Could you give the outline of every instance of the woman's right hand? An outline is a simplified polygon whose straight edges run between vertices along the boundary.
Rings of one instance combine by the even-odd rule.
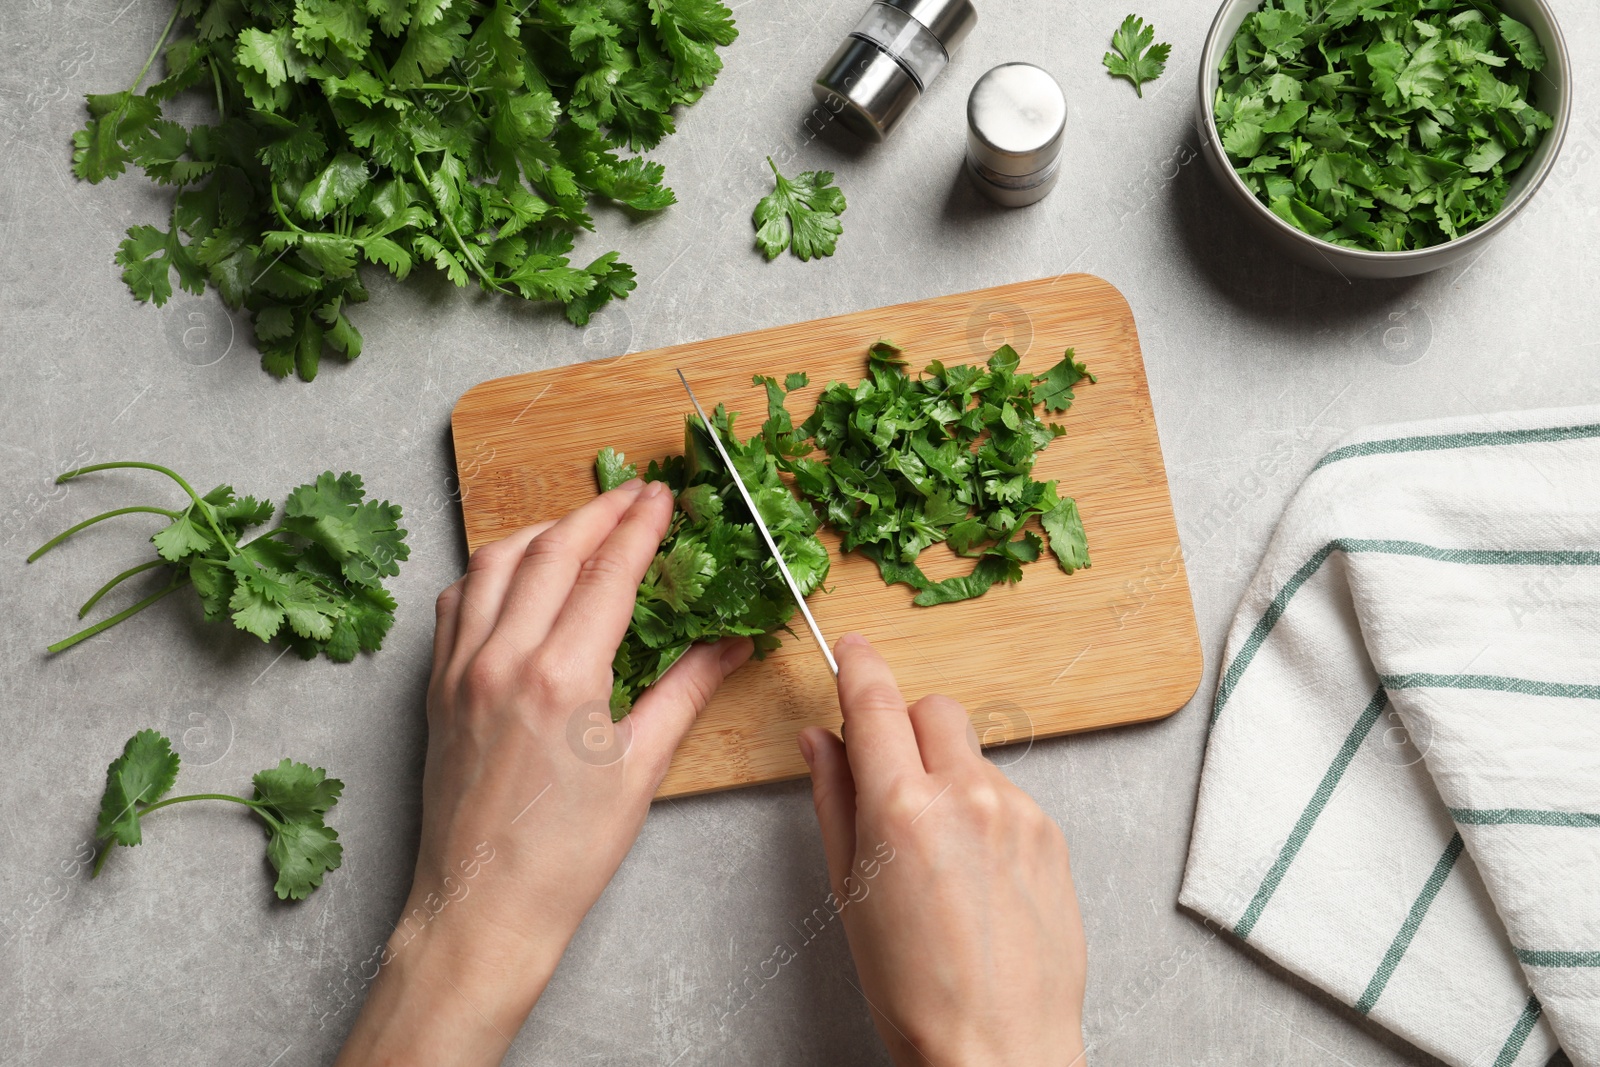
[[[907,708],[888,665],[863,637],[851,633],[838,641],[839,693],[848,743],[816,726],[802,732],[798,741],[812,774],[814,797],[832,886],[873,1019],[896,1064],[987,1065],[1068,1067],[1083,1062],[1082,1014],[1087,950],[1064,837],[1054,820],[982,756],[965,709],[949,698],[928,696]]]

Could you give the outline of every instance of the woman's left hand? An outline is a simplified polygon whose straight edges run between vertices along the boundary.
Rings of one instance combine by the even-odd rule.
[[[366,1005],[337,1063],[341,1067],[368,1064],[497,1064],[549,980],[569,940],[632,846],[675,749],[723,679],[752,654],[748,638],[691,648],[614,729],[609,716],[612,659],[630,624],[637,588],[669,526],[674,500],[665,484],[634,481],[604,494],[558,521],[529,527],[474,552],[465,576],[440,594],[428,704],[429,743],[423,785],[423,828],[410,900],[384,952]]]

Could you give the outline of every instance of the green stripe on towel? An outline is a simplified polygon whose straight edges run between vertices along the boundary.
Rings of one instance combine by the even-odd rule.
[[[1457,449],[1472,447],[1488,447],[1573,440],[1600,437],[1600,423],[1575,426],[1417,436],[1357,443],[1330,451],[1318,462],[1313,471],[1342,460],[1374,455]]]
[[[1563,566],[1600,566],[1600,551],[1584,550],[1519,550],[1447,548],[1402,540],[1340,538],[1330,543],[1348,554],[1367,553],[1398,555],[1429,559],[1433,561],[1474,565]]]
[[[1279,854],[1234,930],[1235,935],[1246,940],[1317,820],[1331,798],[1343,775],[1387,703],[1387,693],[1380,686],[1353,726],[1311,798],[1307,803]]]
[[[1448,688],[1508,692],[1551,697],[1600,700],[1600,684],[1563,683],[1490,675],[1466,675],[1413,673],[1401,675],[1386,675],[1381,678],[1383,686],[1392,689],[1423,688]]]
[[[1312,577],[1336,547],[1336,542],[1326,546],[1317,553],[1288,580],[1271,603],[1221,678],[1210,721],[1214,725],[1223,707],[1236,686],[1239,678],[1285,611],[1290,601],[1301,586]]]
[[[1600,565],[1600,551],[1515,550],[1448,548],[1401,540],[1339,538],[1329,542],[1292,575],[1272,601],[1221,678],[1210,719],[1213,726],[1242,675],[1299,590],[1320,568],[1333,552],[1392,554],[1467,565],[1587,566]]]
[[[1519,1056],[1528,1036],[1542,1013],[1542,1006],[1537,997],[1530,994],[1528,1002],[1512,1029],[1498,1055],[1494,1061],[1492,1067],[1511,1067]]]
[[[1434,900],[1440,892],[1464,847],[1463,838],[1456,832],[1451,838],[1385,955],[1383,960],[1354,1009],[1364,1015],[1370,1013],[1403,957]]]
[[[1600,813],[1569,812],[1540,809],[1473,809],[1451,808],[1450,812],[1456,823],[1464,825],[1531,825],[1557,827],[1585,827],[1600,828]]]
[[[1585,968],[1600,967],[1600,951],[1529,950],[1519,948],[1515,950],[1518,960],[1529,966],[1568,968]]]

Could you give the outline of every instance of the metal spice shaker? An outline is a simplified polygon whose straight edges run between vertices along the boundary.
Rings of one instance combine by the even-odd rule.
[[[951,55],[972,30],[978,16],[970,0],[877,0],[821,70],[813,83],[813,94],[849,129],[867,140],[883,141],[948,63]]]
[[[1029,205],[1045,197],[1056,185],[1066,118],[1066,101],[1059,85],[1048,72],[1028,63],[1014,62],[996,66],[980,78],[968,96],[966,169],[979,190],[999,204],[1015,207]]]

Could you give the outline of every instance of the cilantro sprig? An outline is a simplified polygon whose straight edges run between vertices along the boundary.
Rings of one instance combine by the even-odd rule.
[[[737,37],[730,11],[717,0],[178,0],[159,41],[127,90],[87,96],[88,123],[74,135],[73,172],[90,183],[120,176],[132,164],[175,192],[165,225],[134,225],[115,256],[135,297],[160,305],[179,287],[196,295],[214,287],[229,306],[249,311],[266,370],[313,380],[326,353],[354,360],[364,344],[349,308],[368,299],[359,268],[364,261],[404,280],[418,264],[430,264],[455,284],[561,304],[572,323],[583,325],[602,305],[635,289],[634,271],[611,250],[582,267],[571,262],[575,232],[594,228],[590,200],[610,201],[638,214],[656,212],[676,201],[659,165],[639,157],[674,130],[673,109],[696,102],[722,69],[718,49]],[[186,92],[212,104],[216,121],[185,125],[164,117],[165,104]],[[158,56],[164,58],[164,77],[140,91]]]
[[[181,760],[166,736],[154,730],[143,730],[130,737],[121,755],[109,764],[95,834],[101,849],[91,875],[97,877],[115,845],[134,847],[143,841],[143,820],[158,810],[180,803],[209,800],[242,804],[261,820],[267,835],[266,857],[278,875],[273,889],[280,899],[301,900],[321,884],[325,874],[341,866],[343,850],[336,831],[325,824],[325,814],[335,805],[344,788],[341,780],[326,777],[326,771],[287,759],[254,775],[255,794],[249,798],[220,793],[201,793],[167,798],[176,781]]]
[[[1129,14],[1113,36],[1112,43],[1113,51],[1105,54],[1101,60],[1111,76],[1125,79],[1133,85],[1138,96],[1142,99],[1142,84],[1158,79],[1164,73],[1171,46],[1167,43],[1154,44],[1154,24],[1146,25],[1140,16]]]
[[[791,180],[784,177],[777,169],[771,158],[766,157],[775,179],[775,190],[759,201],[752,218],[756,231],[756,242],[770,262],[787,249],[803,261],[833,255],[842,232],[840,217],[847,207],[843,191],[833,184],[834,174],[828,171],[806,171]]]
[[[621,718],[636,699],[696,642],[741,635],[753,637],[758,659],[778,646],[777,632],[786,628],[795,611],[794,601],[730,476],[696,416],[686,419],[684,453],[649,463],[643,478],[666,483],[676,496],[676,509],[669,530],[639,587],[630,628],[614,659],[613,718]],[[759,434],[742,443],[734,434],[735,415],[718,406],[711,419],[803,594],[820,587],[831,566],[827,549],[815,535],[820,523],[779,478],[777,461]],[[602,492],[639,475],[635,466],[608,447],[597,456],[597,478]]]
[[[1512,177],[1526,162],[1553,122],[1532,103],[1533,77],[1546,58],[1532,30],[1501,12],[1488,0],[1268,0],[1243,23],[1223,60],[1214,112],[1223,147],[1245,184],[1282,219],[1308,233],[1336,244],[1376,251],[1397,251],[1435,246],[1470,231],[1500,212]]]
[[[978,597],[996,584],[1020,581],[1024,564],[1036,561],[1047,544],[1066,574],[1091,565],[1086,538],[1075,500],[1059,495],[1057,481],[1036,481],[1031,474],[1038,455],[1066,430],[1040,420],[1034,409],[1063,414],[1072,405],[1079,382],[1096,380],[1069,348],[1060,362],[1038,376],[1019,371],[1020,355],[1008,345],[1000,347],[983,366],[929,363],[919,379],[909,376],[900,347],[880,340],[867,351],[867,378],[856,384],[833,382],[822,393],[812,414],[796,429],[785,406],[788,394],[805,383],[804,376],[791,376],[782,386],[773,378],[755,378],[768,392],[769,416],[762,435],[781,469],[793,476],[795,487],[841,535],[841,550],[858,550],[877,564],[884,582],[911,586],[916,606],[931,606]],[[959,556],[976,560],[970,573],[935,582],[917,564],[924,550],[944,542]],[[1035,518],[1045,537],[1025,527]]]
[[[166,467],[144,462],[109,462],[71,470],[56,478],[60,484],[103,469],[142,469],[162,474],[180,486],[189,501],[181,510],[145,504],[116,508],[77,523],[29,555],[31,563],[87,527],[121,515],[147,513],[166,517],[170,523],[151,536],[158,558],[130,566],[100,587],[77,612],[80,619],[122,582],[157,567],[168,567],[169,582],[136,603],[50,646],[57,653],[120,623],[185,586],[195,589],[208,621],[229,617],[237,628],[268,642],[277,638],[308,660],[320,653],[337,662],[353,661],[358,651],[377,651],[394,620],[395,601],[381,581],[396,574],[409,553],[399,505],[367,499],[360,475],[326,473],[290,492],[279,527],[246,541],[245,533],[273,517],[274,505],[220,485],[201,497],[183,478]]]

